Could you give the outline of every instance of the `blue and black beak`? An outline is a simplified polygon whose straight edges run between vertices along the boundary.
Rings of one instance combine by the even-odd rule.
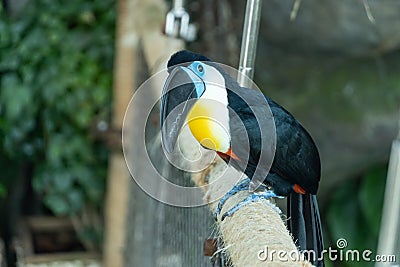
[[[161,103],[161,109],[160,113],[161,117],[161,126],[162,140],[164,147],[168,153],[173,152],[176,144],[179,133],[185,122],[188,114],[196,101],[203,93],[205,89],[204,81],[192,71],[191,67],[176,66],[169,75],[166,81],[162,92]]]

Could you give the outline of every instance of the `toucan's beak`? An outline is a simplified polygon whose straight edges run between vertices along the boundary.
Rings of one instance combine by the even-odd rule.
[[[188,114],[196,101],[204,91],[205,87],[204,81],[190,69],[185,67],[180,66],[174,68],[172,72],[169,75],[163,88],[161,100],[161,124],[162,140],[164,147],[168,153],[173,152],[179,133],[185,122]]]

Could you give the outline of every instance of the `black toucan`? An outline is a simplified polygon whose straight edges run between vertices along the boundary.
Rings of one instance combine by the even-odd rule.
[[[165,84],[161,101],[161,124],[163,144],[167,152],[173,152],[181,128],[187,122],[192,134],[203,147],[216,151],[219,156],[247,175],[250,179],[254,179],[257,164],[262,167],[259,163],[263,148],[262,142],[268,143],[272,135],[270,131],[276,131],[276,147],[271,159],[272,165],[266,166],[266,175],[263,179],[263,183],[270,187],[278,196],[288,196],[288,226],[298,247],[302,250],[314,251],[315,255],[308,258],[315,266],[324,266],[324,262],[320,259],[323,248],[323,241],[321,224],[316,195],[320,179],[320,160],[317,148],[311,137],[299,122],[286,110],[268,97],[255,90],[242,87],[225,71],[209,59],[199,54],[184,50],[173,54],[168,63],[168,69],[169,75]],[[271,113],[276,128],[265,129],[264,125],[256,118],[255,111],[266,116]],[[248,141],[248,150],[246,151],[235,145],[243,140],[245,134]],[[237,116],[243,126],[239,127]],[[267,151],[270,146],[264,146]]]

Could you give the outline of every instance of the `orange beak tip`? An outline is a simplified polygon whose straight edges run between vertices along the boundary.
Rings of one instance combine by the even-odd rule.
[[[238,156],[233,152],[231,148],[229,148],[229,149],[225,154],[238,161],[240,160]]]

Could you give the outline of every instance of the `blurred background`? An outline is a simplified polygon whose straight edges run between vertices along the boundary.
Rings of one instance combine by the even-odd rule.
[[[55,262],[69,261],[70,266],[210,266],[209,259],[202,254],[203,241],[211,235],[214,229],[207,210],[164,207],[143,193],[129,176],[121,150],[121,128],[125,109],[135,89],[153,73],[166,67],[165,62],[172,53],[185,47],[217,61],[234,67],[238,67],[245,6],[245,1],[212,0],[185,1],[184,7],[190,16],[190,22],[197,31],[187,38],[168,37],[165,33],[165,18],[174,1],[152,0],[87,1],[31,0],[2,0],[0,12],[0,266],[37,266],[56,266]],[[388,163],[392,143],[399,131],[400,81],[400,2],[390,0],[338,1],[318,0],[264,0],[262,10],[254,80],[260,89],[295,115],[309,131],[319,147],[323,169],[320,189],[318,195],[324,228],[326,246],[335,247],[339,237],[347,240],[349,249],[367,249],[376,252],[380,227]],[[327,266],[373,266],[373,262],[329,262]],[[153,128],[157,129],[158,121],[156,116]],[[164,255],[152,255],[156,249]]]

